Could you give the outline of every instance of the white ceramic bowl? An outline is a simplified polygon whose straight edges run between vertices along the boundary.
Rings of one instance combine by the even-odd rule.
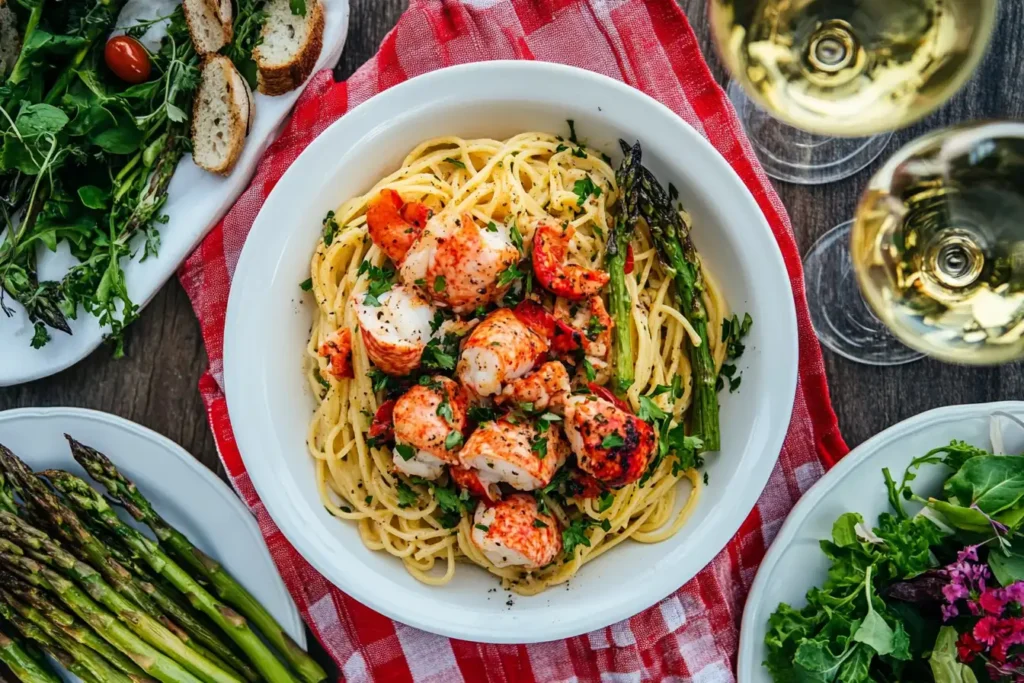
[[[408,625],[457,638],[489,642],[536,642],[572,636],[611,624],[647,608],[689,580],[722,549],[754,505],[775,464],[788,426],[796,384],[797,338],[793,297],[779,249],[761,212],[739,178],[703,137],[660,103],[619,82],[584,70],[536,62],[488,62],[435,71],[385,91],[337,121],[300,155],[271,193],[254,225],[235,272],[226,323],[225,376],[228,404],[236,438],[252,480],[273,518],[300,553],[339,588],[365,604]],[[425,139],[448,134],[502,138],[530,130],[567,133],[566,119],[572,119],[588,144],[619,159],[617,139],[641,139],[645,162],[662,181],[673,181],[694,221],[694,241],[736,312],[750,311],[755,321],[741,365],[743,384],[737,394],[722,394],[723,451],[709,459],[710,484],[686,527],[672,539],[653,545],[627,543],[589,564],[569,583],[532,598],[516,597],[509,607],[490,574],[468,565],[458,567],[456,578],[445,587],[427,587],[409,576],[398,559],[364,548],[355,526],[332,517],[320,503],[304,439],[314,403],[300,368],[315,305],[301,290],[326,212],[352,196],[364,192],[398,166],[409,150]]]
[[[753,584],[743,613],[737,672],[738,680],[753,683],[772,683],[772,677],[762,664],[768,654],[764,642],[769,617],[783,601],[798,609],[806,604],[805,596],[810,587],[819,586],[825,581],[830,563],[820,549],[819,540],[831,538],[833,523],[845,512],[860,512],[869,526],[876,527],[879,514],[890,511],[882,470],[886,466],[898,478],[914,458],[956,439],[987,449],[991,447],[992,416],[1002,414],[1024,420],[1024,402],[1008,401],[999,403],[953,406],[931,410],[894,425],[857,447],[813,486],[793,509],[762,562]],[[937,466],[920,470],[913,489],[923,496],[940,492],[949,471]],[[1024,449],[1023,430],[1008,421],[1003,426],[1005,453],[1020,453]]]

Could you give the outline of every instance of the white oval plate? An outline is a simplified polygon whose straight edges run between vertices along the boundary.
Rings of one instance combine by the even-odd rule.
[[[540,62],[485,62],[435,71],[385,91],[341,118],[304,151],[273,190],[257,219],[236,268],[226,321],[225,384],[233,429],[250,476],[270,514],[300,553],[342,590],[380,612],[415,627],[461,639],[490,642],[546,641],[580,634],[629,617],[660,600],[694,576],[726,545],[755,503],[776,462],[790,420],[797,371],[797,339],[793,296],[779,249],[755,201],[732,169],[701,135],[664,106],[631,87],[592,72]],[[710,484],[685,529],[663,544],[624,544],[590,564],[568,584],[506,606],[506,596],[491,592],[498,580],[476,567],[459,566],[454,580],[444,587],[428,587],[411,577],[397,558],[364,548],[355,525],[334,519],[321,504],[305,442],[314,401],[300,369],[315,305],[297,286],[306,279],[325,213],[353,195],[362,193],[398,166],[408,151],[425,139],[442,135],[503,138],[528,130],[567,133],[566,119],[575,119],[577,132],[592,146],[619,158],[617,138],[642,141],[645,162],[663,181],[673,181],[695,222],[694,241],[736,312],[750,311],[755,321],[742,363],[743,387],[737,394],[722,393],[723,452],[709,459]]]
[[[260,601],[296,642],[305,648],[305,631],[300,616],[275,567],[254,518],[228,486],[177,444],[153,431],[119,417],[96,411],[74,408],[13,409],[0,413],[0,441],[36,471],[51,468],[63,469],[83,477],[102,493],[106,491],[90,478],[72,457],[64,433],[106,454],[139,488],[163,517],[188,537],[195,545],[218,561]],[[122,518],[149,533],[122,511],[118,510]]]
[[[810,488],[791,512],[760,566],[746,603],[742,620],[737,674],[739,681],[772,683],[771,677],[761,664],[767,653],[763,642],[769,617],[782,601],[798,608],[806,604],[805,594],[811,587],[820,586],[827,576],[829,562],[820,549],[819,540],[830,538],[834,521],[845,512],[859,512],[870,526],[877,525],[878,515],[890,510],[881,469],[888,467],[898,477],[914,458],[956,439],[984,448],[990,448],[990,417],[998,411],[1024,418],[1024,402],[1008,402],[945,407],[926,412],[894,425],[860,445]],[[939,490],[944,480],[941,468],[923,468],[914,484],[916,491]]]
[[[170,219],[160,227],[161,245],[158,256],[140,263],[141,254],[123,264],[128,290],[134,302],[143,307],[147,304],[233,204],[248,183],[263,152],[276,137],[277,131],[302,91],[302,87],[280,96],[270,97],[255,92],[256,116],[242,155],[230,176],[223,177],[206,172],[194,164],[189,154],[179,163],[168,190],[168,199],[162,211]],[[77,319],[69,321],[73,335],[50,330],[51,340],[41,351],[30,347],[34,330],[21,306],[8,298],[6,303],[17,311],[12,319],[0,314],[0,386],[16,385],[52,375],[77,363],[100,346],[106,333],[95,318],[80,309]],[[348,29],[350,0],[323,0],[325,12],[324,46],[314,71],[334,65],[342,52]],[[43,248],[38,251],[40,280],[60,279],[75,262],[64,243],[55,254]]]

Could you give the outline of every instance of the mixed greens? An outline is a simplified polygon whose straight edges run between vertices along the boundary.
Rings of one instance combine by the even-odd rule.
[[[898,482],[888,469],[882,470],[891,508],[870,529],[860,514],[846,513],[834,523],[831,540],[821,541],[821,549],[831,562],[825,584],[806,593],[807,604],[799,610],[782,603],[770,617],[765,642],[769,656],[764,663],[775,681],[900,681],[933,680],[943,683],[983,681],[1024,682],[1024,476],[1024,455],[997,455],[958,440],[913,460]],[[912,487],[923,466],[941,467],[947,471],[941,492],[929,497]]]
[[[122,267],[124,260],[138,256],[143,261],[158,254],[160,245],[159,226],[168,220],[162,212],[170,181],[180,159],[190,149],[189,126],[193,96],[199,81],[198,61],[180,5],[168,16],[138,23],[126,29],[128,36],[140,37],[156,22],[167,27],[160,49],[147,53],[151,69],[145,81],[131,84],[118,78],[104,62],[104,49],[126,0],[20,0],[6,3],[16,11],[22,44],[15,64],[0,87],[0,311],[13,317],[18,303],[34,326],[33,347],[45,346],[54,330],[70,334],[69,322],[82,310],[97,317],[118,357],[124,353],[124,328],[138,317],[138,308],[128,292]],[[224,48],[248,80],[256,82],[252,56],[263,20],[262,0],[238,0],[234,23],[237,40]],[[64,242],[76,262],[60,280],[41,281],[37,259],[40,249],[54,251]]]

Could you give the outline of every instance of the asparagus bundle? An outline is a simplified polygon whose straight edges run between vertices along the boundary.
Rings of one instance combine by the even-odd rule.
[[[672,274],[677,298],[683,313],[700,338],[700,344],[691,344],[689,354],[693,377],[693,408],[692,431],[702,439],[706,450],[714,451],[720,449],[719,407],[716,388],[717,373],[707,334],[708,315],[703,300],[704,286],[700,259],[690,238],[688,229],[678,212],[673,208],[671,199],[651,172],[641,165],[641,150],[638,142],[630,151],[620,170],[622,178],[618,180],[623,197],[627,221],[642,217],[647,224],[661,258]],[[625,143],[621,143],[625,149],[629,149]]]
[[[263,634],[307,682],[316,683],[326,678],[326,672],[290,638],[284,630],[261,604],[218,563],[192,544],[184,535],[163,520],[132,482],[122,475],[106,456],[66,435],[74,457],[94,479],[106,487],[111,496],[117,499],[134,518],[150,527],[159,541],[167,546],[176,557],[204,577],[221,599],[235,606],[260,629]]]
[[[121,522],[102,496],[81,479],[61,470],[44,472],[58,492],[0,444],[0,616],[8,615],[22,635],[44,645],[45,650],[89,683],[122,683],[155,679],[168,682],[241,683],[245,680],[284,683],[302,680],[317,683],[327,674],[292,641],[259,603],[217,563],[193,546],[186,537],[165,522],[135,487],[101,454],[69,438],[75,456],[125,502],[135,516],[151,526],[161,541],[155,542]],[[246,610],[269,641],[279,649],[300,676],[294,677],[235,609]],[[23,680],[40,683],[39,674],[25,668]],[[182,561],[182,567],[168,556],[161,544]],[[219,601],[205,586],[222,597]]]
[[[0,661],[7,665],[18,678],[25,683],[60,683],[60,679],[50,670],[30,656],[20,642],[8,636],[0,630]]]

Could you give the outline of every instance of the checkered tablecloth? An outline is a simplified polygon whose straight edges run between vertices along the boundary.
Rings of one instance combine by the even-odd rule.
[[[199,384],[219,450],[235,488],[254,512],[275,561],[307,624],[337,663],[345,680],[386,682],[523,681],[733,681],[743,602],[763,554],[796,500],[827,468],[847,452],[829,400],[821,355],[807,312],[800,259],[786,212],[757,161],[729,103],[709,71],[686,17],[673,0],[414,0],[374,56],[346,82],[336,84],[327,70],[311,80],[280,136],[264,156],[248,189],[178,273],[199,317],[209,357],[209,368]],[[487,645],[439,637],[392,621],[344,595],[306,563],[281,534],[254,491],[235,444],[223,392],[223,335],[230,281],[245,239],[266,197],[295,158],[323,130],[354,107],[383,90],[425,72],[455,64],[494,59],[546,60],[588,69],[619,79],[661,101],[706,137],[739,173],[768,219],[789,272],[798,315],[800,370],[792,421],[778,463],[758,503],[730,543],[695,578],[660,603],[631,618],[595,632],[561,641],[528,645]]]

